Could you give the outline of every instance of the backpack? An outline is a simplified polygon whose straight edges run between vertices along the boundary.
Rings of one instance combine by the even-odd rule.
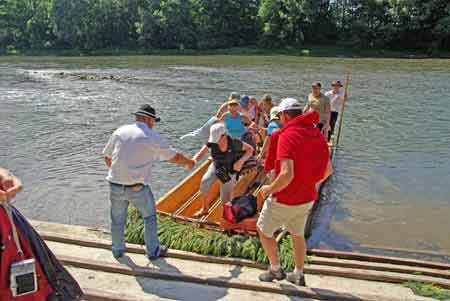
[[[248,194],[243,196],[235,198],[231,201],[226,203],[223,210],[223,218],[228,221],[232,223],[238,223],[247,218],[251,217],[255,215],[257,211],[257,201],[255,196],[251,194]]]

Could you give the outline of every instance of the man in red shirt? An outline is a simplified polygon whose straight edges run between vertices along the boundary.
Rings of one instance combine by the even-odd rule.
[[[260,275],[259,280],[268,282],[285,279],[286,275],[281,268],[278,257],[278,246],[273,234],[278,229],[283,227],[291,233],[294,247],[295,271],[287,275],[287,280],[295,284],[305,286],[305,279],[303,273],[304,261],[306,253],[306,245],[304,237],[304,230],[306,219],[314,201],[318,198],[316,184],[324,179],[329,159],[329,150],[326,140],[319,130],[315,125],[319,120],[319,114],[314,111],[303,115],[301,105],[295,98],[285,98],[279,106],[280,114],[280,122],[284,127],[272,136],[270,143],[269,152],[266,161],[266,169],[274,168],[276,177],[272,184],[263,186],[260,193],[266,200],[257,224],[261,242],[268,256],[270,263],[270,267],[268,271]]]

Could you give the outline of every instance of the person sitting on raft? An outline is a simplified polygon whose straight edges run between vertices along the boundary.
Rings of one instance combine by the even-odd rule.
[[[252,133],[247,129],[246,124],[251,129],[256,127],[255,123],[251,121],[248,116],[239,112],[239,101],[233,99],[228,102],[228,111],[220,116],[219,121],[225,123],[225,126],[229,135],[233,138],[239,139],[251,145],[255,149],[256,146],[254,137]]]
[[[239,104],[239,102],[241,98],[239,93],[237,92],[231,92],[229,97],[227,101],[221,105],[220,106],[215,116],[218,118],[219,118],[228,111],[228,105],[230,101],[237,101]]]
[[[259,106],[255,96],[249,96],[245,95],[240,98],[240,103],[241,109],[240,107],[240,112],[246,115],[254,122],[256,122],[259,116]]]
[[[279,110],[278,106],[274,106],[276,107],[272,107],[270,114],[270,120],[271,120],[267,127],[267,134],[265,138],[264,143],[259,154],[259,159],[264,159],[268,149],[270,138],[274,132],[282,128],[282,126],[280,122]]]
[[[270,121],[270,113],[271,109],[275,106],[272,100],[272,99],[271,95],[267,94],[265,94],[261,99],[259,106],[259,113],[260,111],[259,118],[257,122],[257,123],[260,128],[267,128],[268,125]]]
[[[210,136],[207,143],[201,149],[192,159],[196,163],[210,150],[211,156],[213,161],[204,175],[201,180],[200,189],[202,203],[202,207],[198,212],[194,214],[194,218],[198,218],[207,214],[209,209],[208,194],[214,182],[218,179],[220,180],[220,196],[223,205],[232,199],[232,192],[237,180],[236,177],[241,170],[245,163],[252,155],[254,150],[252,146],[228,135],[227,129],[223,123],[215,123],[210,129]]]

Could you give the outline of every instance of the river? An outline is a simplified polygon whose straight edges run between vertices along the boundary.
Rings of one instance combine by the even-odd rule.
[[[0,165],[12,170],[23,179],[25,190],[14,202],[29,218],[57,222],[107,228],[109,223],[107,187],[104,177],[106,173],[101,154],[103,146],[114,129],[133,120],[131,113],[142,103],[152,103],[163,118],[157,128],[179,150],[192,156],[200,147],[199,140],[178,140],[180,136],[202,124],[217,108],[231,91],[260,96],[268,92],[276,99],[289,96],[304,100],[313,81],[321,81],[327,88],[333,79],[344,80],[348,67],[352,69],[350,92],[340,147],[335,156],[335,174],[325,186],[319,220],[313,232],[313,246],[346,250],[381,247],[450,253],[450,60],[308,58],[285,56],[140,56],[122,57],[0,57]],[[152,187],[157,198],[189,174],[186,170],[164,163],[156,165]]]

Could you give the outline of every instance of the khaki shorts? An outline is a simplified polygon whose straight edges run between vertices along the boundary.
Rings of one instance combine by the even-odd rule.
[[[291,206],[283,204],[277,202],[275,198],[269,197],[265,202],[257,223],[259,230],[267,237],[272,237],[275,231],[282,227],[293,235],[300,236],[304,236],[304,230],[307,218],[314,202],[310,202],[305,204]]]

